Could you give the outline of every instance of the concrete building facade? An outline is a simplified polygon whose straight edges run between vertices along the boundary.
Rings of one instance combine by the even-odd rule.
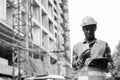
[[[16,76],[21,77],[21,75],[25,77],[25,76],[30,77],[31,76],[44,75],[50,74],[61,75],[65,76],[67,72],[65,67],[63,67],[70,59],[70,46],[69,29],[68,20],[69,22],[68,13],[68,4],[67,0],[0,0],[0,51],[0,77],[4,79],[12,79],[13,75]],[[13,61],[15,61],[18,66],[19,67],[14,66]],[[29,6],[26,5],[29,5],[27,1],[31,1],[30,4],[30,8],[28,11]],[[16,60],[14,60],[16,55],[18,55],[17,56]],[[20,58],[24,56],[24,59]],[[19,9],[14,9],[17,7]],[[29,34],[28,30],[29,31],[31,32]],[[16,52],[16,54],[12,54]]]

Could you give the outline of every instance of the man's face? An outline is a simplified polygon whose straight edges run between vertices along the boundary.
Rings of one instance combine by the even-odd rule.
[[[83,27],[83,31],[85,35],[86,39],[91,40],[95,37],[95,35],[96,25],[88,25]]]

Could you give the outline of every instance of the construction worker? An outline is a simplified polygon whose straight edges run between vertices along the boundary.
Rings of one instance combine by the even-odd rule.
[[[104,73],[108,70],[101,70],[100,68],[94,67],[90,67],[89,65],[92,60],[93,59],[100,58],[104,58],[108,59],[108,62],[112,62],[111,53],[110,55],[111,51],[109,46],[105,41],[99,40],[95,37],[95,32],[97,28],[97,23],[94,19],[93,17],[88,16],[84,18],[81,25],[85,36],[85,40],[82,42],[80,42],[75,45],[74,44],[73,51],[73,59],[72,66],[74,69],[75,70],[79,72],[79,75],[75,75],[78,76],[80,78],[80,76],[85,76],[83,77],[87,76],[87,78],[83,79],[82,77],[81,79],[86,80],[84,79],[90,80],[105,80]]]

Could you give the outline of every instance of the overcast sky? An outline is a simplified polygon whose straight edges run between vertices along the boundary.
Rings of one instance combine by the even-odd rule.
[[[69,2],[69,13],[70,19],[69,24],[70,28],[71,32],[70,30],[71,44],[71,49],[75,43],[76,45],[76,43],[84,40],[84,35],[82,31],[82,29],[80,25],[81,25],[81,20],[82,22],[83,17],[88,16],[92,16],[96,20],[98,24],[96,32],[96,38],[99,39],[106,41],[110,46],[113,53],[113,50],[115,50],[115,46],[118,42],[119,39],[120,41],[120,0],[68,0]]]

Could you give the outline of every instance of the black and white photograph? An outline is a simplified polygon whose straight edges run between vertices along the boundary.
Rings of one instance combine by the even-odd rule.
[[[120,40],[119,36],[120,32],[119,30],[120,24],[120,0],[0,0],[0,80],[120,80]]]

